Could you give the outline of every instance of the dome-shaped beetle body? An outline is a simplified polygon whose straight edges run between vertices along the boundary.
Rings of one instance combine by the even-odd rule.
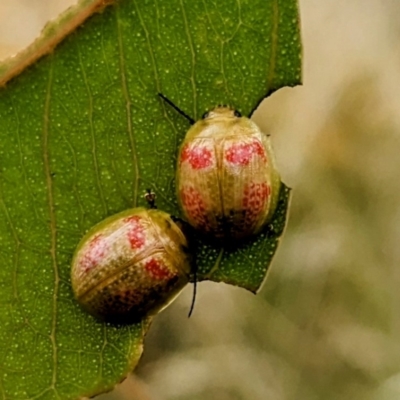
[[[104,220],[90,230],[79,243],[72,262],[71,278],[73,290],[76,298],[83,308],[91,314],[106,321],[116,323],[129,323],[137,321],[146,316],[154,314],[169,304],[189,280],[190,268],[190,257],[186,238],[176,223],[164,212],[154,209],[135,208],[119,213]]]
[[[177,170],[177,191],[180,204],[185,216],[190,224],[205,234],[210,235],[226,242],[230,239],[241,239],[259,233],[271,217],[276,207],[280,184],[280,179],[276,169],[269,138],[248,118],[240,116],[238,112],[223,106],[215,109],[206,114],[189,129],[179,151]]]

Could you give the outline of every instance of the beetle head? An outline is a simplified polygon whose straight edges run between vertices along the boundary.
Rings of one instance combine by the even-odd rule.
[[[231,118],[234,119],[239,118],[242,116],[240,112],[228,106],[224,105],[220,105],[215,108],[203,114],[202,118],[203,120],[220,119],[227,119]]]

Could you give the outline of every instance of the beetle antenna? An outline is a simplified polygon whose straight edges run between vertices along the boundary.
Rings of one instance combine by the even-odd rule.
[[[152,209],[156,209],[157,207],[155,203],[156,199],[156,194],[150,189],[146,189],[146,193],[145,193],[144,197],[148,204],[151,210]]]
[[[174,103],[161,93],[158,93],[159,96],[173,108],[181,115],[187,119],[190,123],[192,126],[195,122],[195,120],[188,115],[174,104]]]
[[[197,267],[195,267],[193,271],[193,276],[194,280],[193,285],[193,292],[192,301],[188,315],[188,318],[190,318],[193,312],[196,298],[197,292]]]

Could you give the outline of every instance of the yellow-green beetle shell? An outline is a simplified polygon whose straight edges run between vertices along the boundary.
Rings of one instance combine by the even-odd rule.
[[[129,323],[138,321],[144,317],[155,314],[170,303],[188,281],[191,268],[191,260],[186,237],[167,213],[153,209],[136,208],[119,213],[104,220],[90,230],[79,243],[72,261],[71,278],[74,295],[83,308],[94,316],[111,323]]]
[[[179,151],[176,180],[178,198],[184,214],[189,223],[205,235],[228,242],[232,239],[237,240],[259,233],[270,219],[276,208],[280,185],[280,178],[277,171],[269,137],[263,133],[255,123],[227,107],[217,107],[196,123],[189,129]]]

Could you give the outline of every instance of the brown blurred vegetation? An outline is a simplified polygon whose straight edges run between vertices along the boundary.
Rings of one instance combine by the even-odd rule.
[[[146,340],[145,353],[135,375],[102,399],[185,400],[209,399],[294,400],[398,400],[400,396],[400,248],[400,178],[400,18],[400,2],[393,0],[300,0],[304,46],[304,86],[291,89],[282,89],[263,102],[253,118],[272,135],[283,180],[293,188],[293,198],[287,230],[263,288],[257,296],[223,284],[201,283],[194,315],[188,321],[187,314],[191,299],[191,288],[187,288],[176,302],[156,318]],[[4,57],[27,44],[50,16],[49,5],[54,16],[72,0],[2,0],[0,6],[0,56]],[[30,20],[32,29],[29,34],[25,19]],[[24,32],[13,24],[24,26]]]

